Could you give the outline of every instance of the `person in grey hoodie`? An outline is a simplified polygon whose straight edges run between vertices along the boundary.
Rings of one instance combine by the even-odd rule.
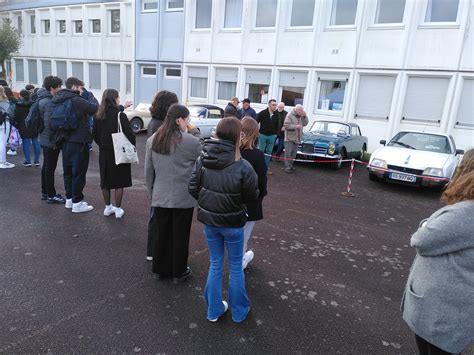
[[[447,205],[434,213],[427,219],[422,222],[420,227],[411,239],[411,246],[416,248],[417,253],[409,275],[401,306],[402,317],[414,333],[420,354],[437,354],[460,353],[474,340],[474,239],[474,199],[474,148],[465,154],[456,174],[443,194],[442,199]]]

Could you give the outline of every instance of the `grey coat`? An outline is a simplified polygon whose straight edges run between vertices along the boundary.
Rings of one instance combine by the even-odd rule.
[[[39,134],[39,141],[41,146],[46,148],[50,148],[50,149],[54,148],[54,143],[51,139],[52,132],[50,128],[49,119],[45,114],[46,107],[51,103],[52,95],[49,91],[44,88],[39,88],[37,96],[37,100],[40,100],[38,105],[39,115],[42,120],[43,120],[43,124],[44,128]]]
[[[169,155],[163,155],[152,151],[152,144],[155,134],[148,138],[146,145],[145,170],[146,183],[148,195],[153,207],[170,208],[192,208],[196,206],[198,202],[188,193],[188,182],[193,170],[195,163],[201,152],[202,148],[199,139],[187,133],[182,133],[182,139],[177,145],[174,151]]]
[[[402,316],[412,330],[419,336],[436,346],[448,352],[459,354],[474,338],[474,200],[469,200],[447,206],[437,211],[427,219],[426,224],[418,229],[411,239],[411,246],[416,248],[417,254],[411,269],[402,301]]]

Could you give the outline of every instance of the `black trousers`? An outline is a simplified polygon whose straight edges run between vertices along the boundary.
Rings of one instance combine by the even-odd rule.
[[[154,237],[156,234],[156,230],[153,219],[153,216],[155,212],[155,207],[151,207],[150,210],[150,216],[148,224],[148,229],[147,248],[147,256],[153,256],[153,241]]]
[[[193,208],[183,209],[165,208],[155,207],[152,219],[155,227],[155,233],[153,243],[153,273],[159,274],[162,277],[179,277],[187,269],[187,263],[189,247],[189,241],[193,212]]]
[[[43,164],[41,174],[41,185],[42,193],[45,194],[49,197],[53,197],[56,195],[55,184],[55,172],[59,156],[60,149],[54,149],[43,147]]]
[[[416,341],[418,349],[420,355],[450,355],[451,353],[445,351],[428,342],[422,338],[415,334]]]
[[[86,143],[64,143],[62,147],[62,153],[64,177],[64,182],[66,193],[66,198],[71,199],[74,204],[82,201],[84,197],[82,193],[86,183],[86,175],[89,163],[89,150]]]

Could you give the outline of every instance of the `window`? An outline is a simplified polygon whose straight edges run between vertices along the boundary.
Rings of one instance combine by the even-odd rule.
[[[101,63],[89,63],[89,85],[90,89],[94,89],[99,90],[101,89]]]
[[[242,21],[242,13],[243,5],[242,0],[225,0],[225,9],[224,24],[224,28],[240,28]]]
[[[303,104],[304,95],[307,82],[307,72],[280,72],[280,83],[281,101],[285,103],[285,105],[290,106],[294,106],[298,104]]]
[[[142,11],[145,12],[156,12],[158,9],[158,0],[142,0]]]
[[[177,67],[164,67],[164,76],[168,78],[180,78],[181,76],[181,68]]]
[[[207,86],[208,68],[196,67],[188,69],[189,85],[189,97],[196,98],[202,98],[207,99]]]
[[[333,0],[332,10],[330,22],[330,25],[336,26],[343,25],[355,25],[355,19],[357,10],[357,6],[358,0]]]
[[[38,83],[37,68],[37,64],[36,60],[27,60],[28,64],[28,73],[29,77],[28,79],[29,83],[34,84]]]
[[[20,35],[24,32],[23,31],[22,16],[20,15],[18,16],[17,17],[17,31]]]
[[[196,0],[196,9],[195,28],[211,28],[212,8],[212,0]]]
[[[183,10],[184,6],[184,0],[167,0],[166,3],[166,10],[168,11],[172,11]]]
[[[74,34],[82,34],[83,32],[83,24],[82,20],[74,20],[73,23]]]
[[[246,73],[246,83],[248,86],[247,96],[251,102],[267,104],[268,100],[268,94],[269,86],[271,78],[271,71],[247,70]]]
[[[15,59],[14,62],[15,62],[16,76],[16,81],[18,82],[22,82],[25,80],[24,77],[24,64],[23,59]]]
[[[109,10],[110,16],[110,33],[120,33],[120,11],[119,9],[115,9],[113,10]]]
[[[107,64],[107,88],[112,88],[117,90],[120,91],[120,65],[118,64]]]
[[[360,128],[356,126],[352,126],[351,128],[351,132],[352,136],[361,136],[360,129]]]
[[[277,11],[278,0],[257,0],[256,20],[255,27],[259,28],[264,27],[262,28],[269,27],[275,27]]]
[[[50,32],[50,20],[48,19],[49,20],[44,20],[42,21],[43,25],[42,28],[43,26],[43,34],[49,34]]]
[[[228,101],[232,97],[236,96],[236,92],[238,73],[238,69],[217,68],[216,71],[217,93],[217,100],[223,100]]]
[[[30,34],[36,34],[36,20],[35,15],[30,15]]]
[[[52,75],[52,65],[50,60],[41,60],[42,70],[42,77],[43,79],[48,76]]]
[[[449,78],[409,77],[405,100],[404,104],[402,120],[411,121],[439,123],[442,117],[447,91],[449,84]]]
[[[425,22],[456,22],[459,4],[459,0],[428,0],[427,9],[426,11]]]
[[[97,34],[101,33],[101,20],[99,19],[94,19],[90,20],[91,33],[93,34]]]
[[[62,79],[63,79],[63,83],[66,80],[67,76],[67,63],[64,61],[58,61],[56,62],[57,76]]]
[[[317,109],[327,111],[342,112],[343,108],[345,90],[346,86],[346,80],[320,80],[320,88],[318,100]]]
[[[474,78],[472,79],[464,79],[462,86],[462,91],[459,104],[456,121],[456,125],[464,126],[474,128],[474,99]]]
[[[57,28],[58,34],[65,34],[66,32],[66,21],[64,20],[58,20],[57,23]]]
[[[290,25],[291,27],[304,26],[313,26],[313,19],[315,3],[315,0],[293,0],[291,14],[291,20]]]
[[[126,90],[126,94],[131,94],[132,82],[131,69],[131,65],[127,64],[126,66],[125,64],[125,69],[126,73],[125,77],[126,81],[126,85],[125,90]]]
[[[404,12],[405,10],[406,0],[378,0],[375,21],[376,24],[391,23],[403,23]]]
[[[142,76],[156,76],[157,70],[156,71],[156,66],[142,66],[141,69]]]
[[[72,76],[82,80],[84,79],[83,67],[83,63],[81,62],[72,62]]]
[[[396,77],[394,76],[370,75],[360,75],[358,94],[355,112],[356,116],[362,116],[362,117],[386,119],[389,117],[392,101]]]

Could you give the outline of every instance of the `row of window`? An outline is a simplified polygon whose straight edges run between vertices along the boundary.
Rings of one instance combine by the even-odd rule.
[[[450,82],[450,77],[437,77],[415,76],[409,75],[408,80],[402,115],[402,121],[437,125],[441,121]],[[277,88],[271,86],[272,71],[247,69],[245,75],[245,87],[244,96],[249,98],[253,103],[266,104],[269,99],[269,92],[278,92],[275,98],[289,106],[300,104],[308,105],[306,94],[307,90],[308,72],[294,71],[279,71],[279,79]],[[384,120],[389,118],[397,77],[393,75],[385,75],[361,74],[355,111],[356,117],[361,117]],[[349,96],[345,91],[348,86],[349,74],[329,73],[318,73],[314,113],[338,116],[342,116],[345,102]],[[215,101],[224,103],[237,94],[238,79],[238,69],[224,68],[215,68]],[[464,78],[461,99],[457,116],[457,125],[465,126],[474,128],[474,100],[474,78]],[[193,100],[208,100],[208,67],[188,67],[188,99]]]
[[[182,11],[184,8],[184,0],[166,0],[166,11]],[[158,0],[142,0],[142,12],[156,12],[158,9]]]
[[[424,19],[424,23],[451,23],[457,21],[459,0],[427,0],[427,4]],[[398,24],[403,23],[407,0],[377,0],[374,24]],[[331,12],[329,22],[329,26],[351,26],[355,25],[359,0],[332,0]],[[289,21],[289,27],[306,27],[313,26],[316,0],[292,0]],[[254,28],[274,28],[276,23],[278,4],[279,0],[255,0],[256,12]],[[225,0],[223,28],[242,28],[243,0]],[[195,0],[195,14],[194,29],[206,29],[211,28],[212,16],[212,0]]]
[[[109,22],[108,31],[111,34],[120,34],[120,9],[112,9],[107,11],[108,13],[107,17]],[[101,19],[89,19],[89,33],[93,35],[96,34],[100,34],[102,30]],[[83,25],[83,20],[71,20],[72,33],[76,35],[82,35],[84,30]],[[55,21],[56,23],[56,35],[65,35],[67,31],[66,20],[64,19],[59,19]],[[36,14],[29,14],[28,16],[29,20],[28,33],[33,35],[37,33],[36,24]],[[51,19],[41,19],[41,30],[43,35],[47,35],[51,33]],[[18,33],[23,34],[23,19],[22,15],[16,16],[16,26]]]
[[[68,70],[68,62],[61,60],[54,61],[55,69],[53,73],[53,62],[50,60],[42,60],[30,59],[26,59],[14,58],[15,67],[14,71],[16,82],[22,82],[41,85],[44,77],[54,74],[63,79],[63,82],[68,76],[73,76],[81,79],[85,81],[87,87],[93,90],[101,90],[107,88],[114,88],[120,91],[121,87],[121,78],[123,74],[121,70],[121,64],[113,63],[88,62],[74,61],[70,61],[70,70]],[[130,64],[125,64],[125,94],[131,94],[132,88],[132,76]],[[102,82],[102,73],[105,64],[105,80]],[[88,78],[85,78],[85,66],[87,66],[88,74]]]

